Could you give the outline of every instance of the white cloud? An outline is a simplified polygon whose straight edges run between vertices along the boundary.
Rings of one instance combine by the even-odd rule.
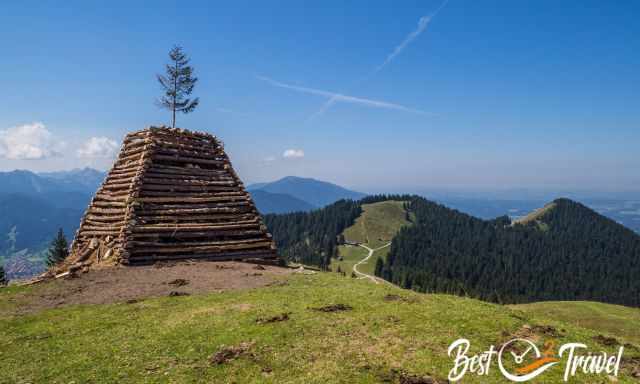
[[[397,104],[381,101],[355,97],[332,92],[310,88],[297,86],[284,83],[262,76],[257,76],[258,79],[267,82],[273,86],[288,89],[299,92],[321,96],[328,98],[331,103],[338,102],[342,102],[363,105],[370,107],[379,108],[398,110],[408,112],[419,113],[424,114],[425,112],[419,110],[413,109]]]
[[[305,155],[303,150],[301,149],[288,149],[286,150],[285,150],[282,156],[285,158],[303,158],[304,156]]]
[[[105,137],[92,137],[80,146],[80,147],[77,151],[77,156],[83,158],[108,158],[113,157],[116,153],[118,149],[118,145],[116,141]]]
[[[63,144],[55,139],[49,130],[40,122],[33,123],[9,128],[9,129],[0,131],[0,157],[15,160],[38,160],[60,155],[60,151]]]

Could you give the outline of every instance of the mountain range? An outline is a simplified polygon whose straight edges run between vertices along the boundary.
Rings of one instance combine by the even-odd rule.
[[[70,241],[79,225],[81,215],[106,174],[91,168],[85,168],[68,171],[39,173],[22,170],[0,173],[0,262],[9,263],[8,274],[12,278],[31,275],[42,269],[43,252],[58,228],[62,228]],[[259,211],[263,214],[281,214],[295,212],[308,212],[319,209],[342,199],[359,200],[366,195],[328,182],[307,178],[289,176],[272,182],[247,185]],[[542,204],[536,201],[519,201],[507,200],[501,201],[458,199],[437,199],[447,206],[484,219],[490,219],[507,213],[514,220]],[[632,213],[640,213],[640,207],[633,201],[618,202],[602,201],[588,205],[599,212],[637,231],[640,230],[638,217]],[[20,267],[10,267],[19,260]]]
[[[91,198],[107,174],[90,168],[66,171],[39,173],[23,170],[0,173],[0,261],[6,260],[9,278],[24,277],[39,272],[42,268],[43,252],[58,228],[62,228],[70,241],[79,225],[81,217]],[[313,210],[341,199],[356,199],[365,195],[361,193],[352,191],[330,183],[306,178],[286,177],[270,183],[255,184],[248,187],[259,211],[264,214]]]
[[[357,200],[363,198],[366,194],[349,190],[334,184],[309,178],[304,178],[292,176],[288,176],[273,182],[248,185],[247,189],[253,194],[254,191],[261,191],[273,194],[279,194],[288,195],[298,200],[308,203],[313,208],[319,208],[335,202],[341,199],[346,199]],[[273,211],[266,211],[263,213],[278,213]],[[300,209],[290,209],[289,212],[298,210]]]

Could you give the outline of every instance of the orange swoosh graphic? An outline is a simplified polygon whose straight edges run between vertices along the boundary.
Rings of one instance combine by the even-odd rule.
[[[516,369],[516,373],[517,372],[521,374],[525,374],[530,372],[533,371],[541,366],[551,362],[555,362],[559,361],[558,359],[549,357],[543,357],[524,367],[523,367]]]

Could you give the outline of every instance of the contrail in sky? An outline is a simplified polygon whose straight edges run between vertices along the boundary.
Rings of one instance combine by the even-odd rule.
[[[431,21],[443,7],[447,4],[449,0],[445,0],[437,10],[433,14],[426,16],[424,16],[419,19],[417,28],[406,36],[404,40],[388,55],[384,62],[375,69],[372,73],[377,73],[393,60],[397,56],[410,44],[424,32],[428,25]]]
[[[388,55],[384,62],[374,69],[371,74],[367,76],[364,80],[380,71],[396,57],[427,28],[428,25],[431,21],[448,2],[450,0],[445,0],[435,12],[430,15],[421,17],[418,22],[417,28],[406,36],[404,40]],[[333,97],[324,103],[322,107],[308,118],[305,122],[308,122],[321,115],[329,109],[337,100]]]
[[[336,102],[342,102],[362,105],[370,107],[397,110],[421,114],[429,114],[426,112],[414,109],[401,105],[393,103],[351,96],[333,92],[304,87],[283,83],[264,76],[256,76],[257,79],[267,82],[273,86],[291,90],[303,93],[321,96],[328,98],[332,104]]]

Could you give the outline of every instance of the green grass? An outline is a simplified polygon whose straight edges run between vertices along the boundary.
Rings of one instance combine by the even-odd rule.
[[[556,207],[556,203],[551,202],[545,205],[544,207],[536,209],[523,217],[514,221],[513,224],[526,224],[533,221],[538,221],[548,212]]]
[[[347,273],[347,276],[351,274],[353,266],[358,262],[367,256],[368,253],[366,249],[356,246],[339,246],[339,253],[343,260],[333,258],[330,267],[332,271],[337,272],[339,266],[341,271]]]
[[[402,201],[383,201],[377,203],[367,204],[363,205],[363,213],[356,221],[354,225],[348,228],[343,232],[345,239],[366,244],[373,248],[379,247],[389,242],[401,227],[410,223],[406,219],[406,211],[404,210]]]
[[[286,284],[257,289],[184,297],[150,299],[133,304],[122,304],[66,307],[19,317],[0,316],[0,382],[65,383],[201,383],[366,383],[399,382],[392,372],[404,371],[413,374],[445,378],[452,364],[447,354],[448,344],[461,337],[469,338],[474,353],[499,343],[527,324],[543,324],[523,311],[470,299],[444,295],[425,295],[365,280],[358,280],[332,273],[320,273],[313,275],[293,275]],[[243,342],[254,342],[251,353],[221,365],[211,365],[208,358],[223,346],[237,345]],[[593,346],[592,337],[599,332],[558,322],[564,331],[558,342],[581,341]],[[488,377],[467,375],[463,383],[505,383],[495,366]],[[354,310],[334,313],[319,312],[310,308],[336,303],[350,305]],[[536,379],[536,383],[555,383],[561,380],[562,369],[552,370]],[[278,315],[284,312],[291,313],[288,321],[258,325],[256,318]],[[20,289],[0,290],[0,302],[9,303]],[[633,382],[626,370],[619,378],[620,382]],[[399,295],[403,300],[384,300],[387,294]]]
[[[595,302],[580,301],[574,302],[566,302],[552,301],[511,306],[540,318],[567,322],[609,336],[619,338],[621,342],[629,342],[640,346],[640,308],[634,308]]]
[[[375,270],[375,266],[378,258],[383,258],[381,259],[386,260],[387,255],[390,249],[389,247],[385,247],[374,252],[373,256],[368,260],[357,267],[359,271],[370,275],[374,275]],[[366,257],[366,251],[365,254]]]
[[[402,226],[411,224],[406,219],[406,212],[404,209],[402,201],[383,201],[377,203],[367,204],[363,205],[363,213],[352,226],[346,229],[343,233],[346,240],[362,243],[374,249],[389,243]],[[366,257],[368,252],[363,248],[348,247],[344,246],[339,248],[339,253],[345,261],[332,260],[331,269],[335,271],[339,264],[342,271],[350,272],[354,264]],[[389,248],[384,248],[375,252],[369,260],[358,267],[360,271],[369,274],[373,274],[378,257],[386,257]]]

